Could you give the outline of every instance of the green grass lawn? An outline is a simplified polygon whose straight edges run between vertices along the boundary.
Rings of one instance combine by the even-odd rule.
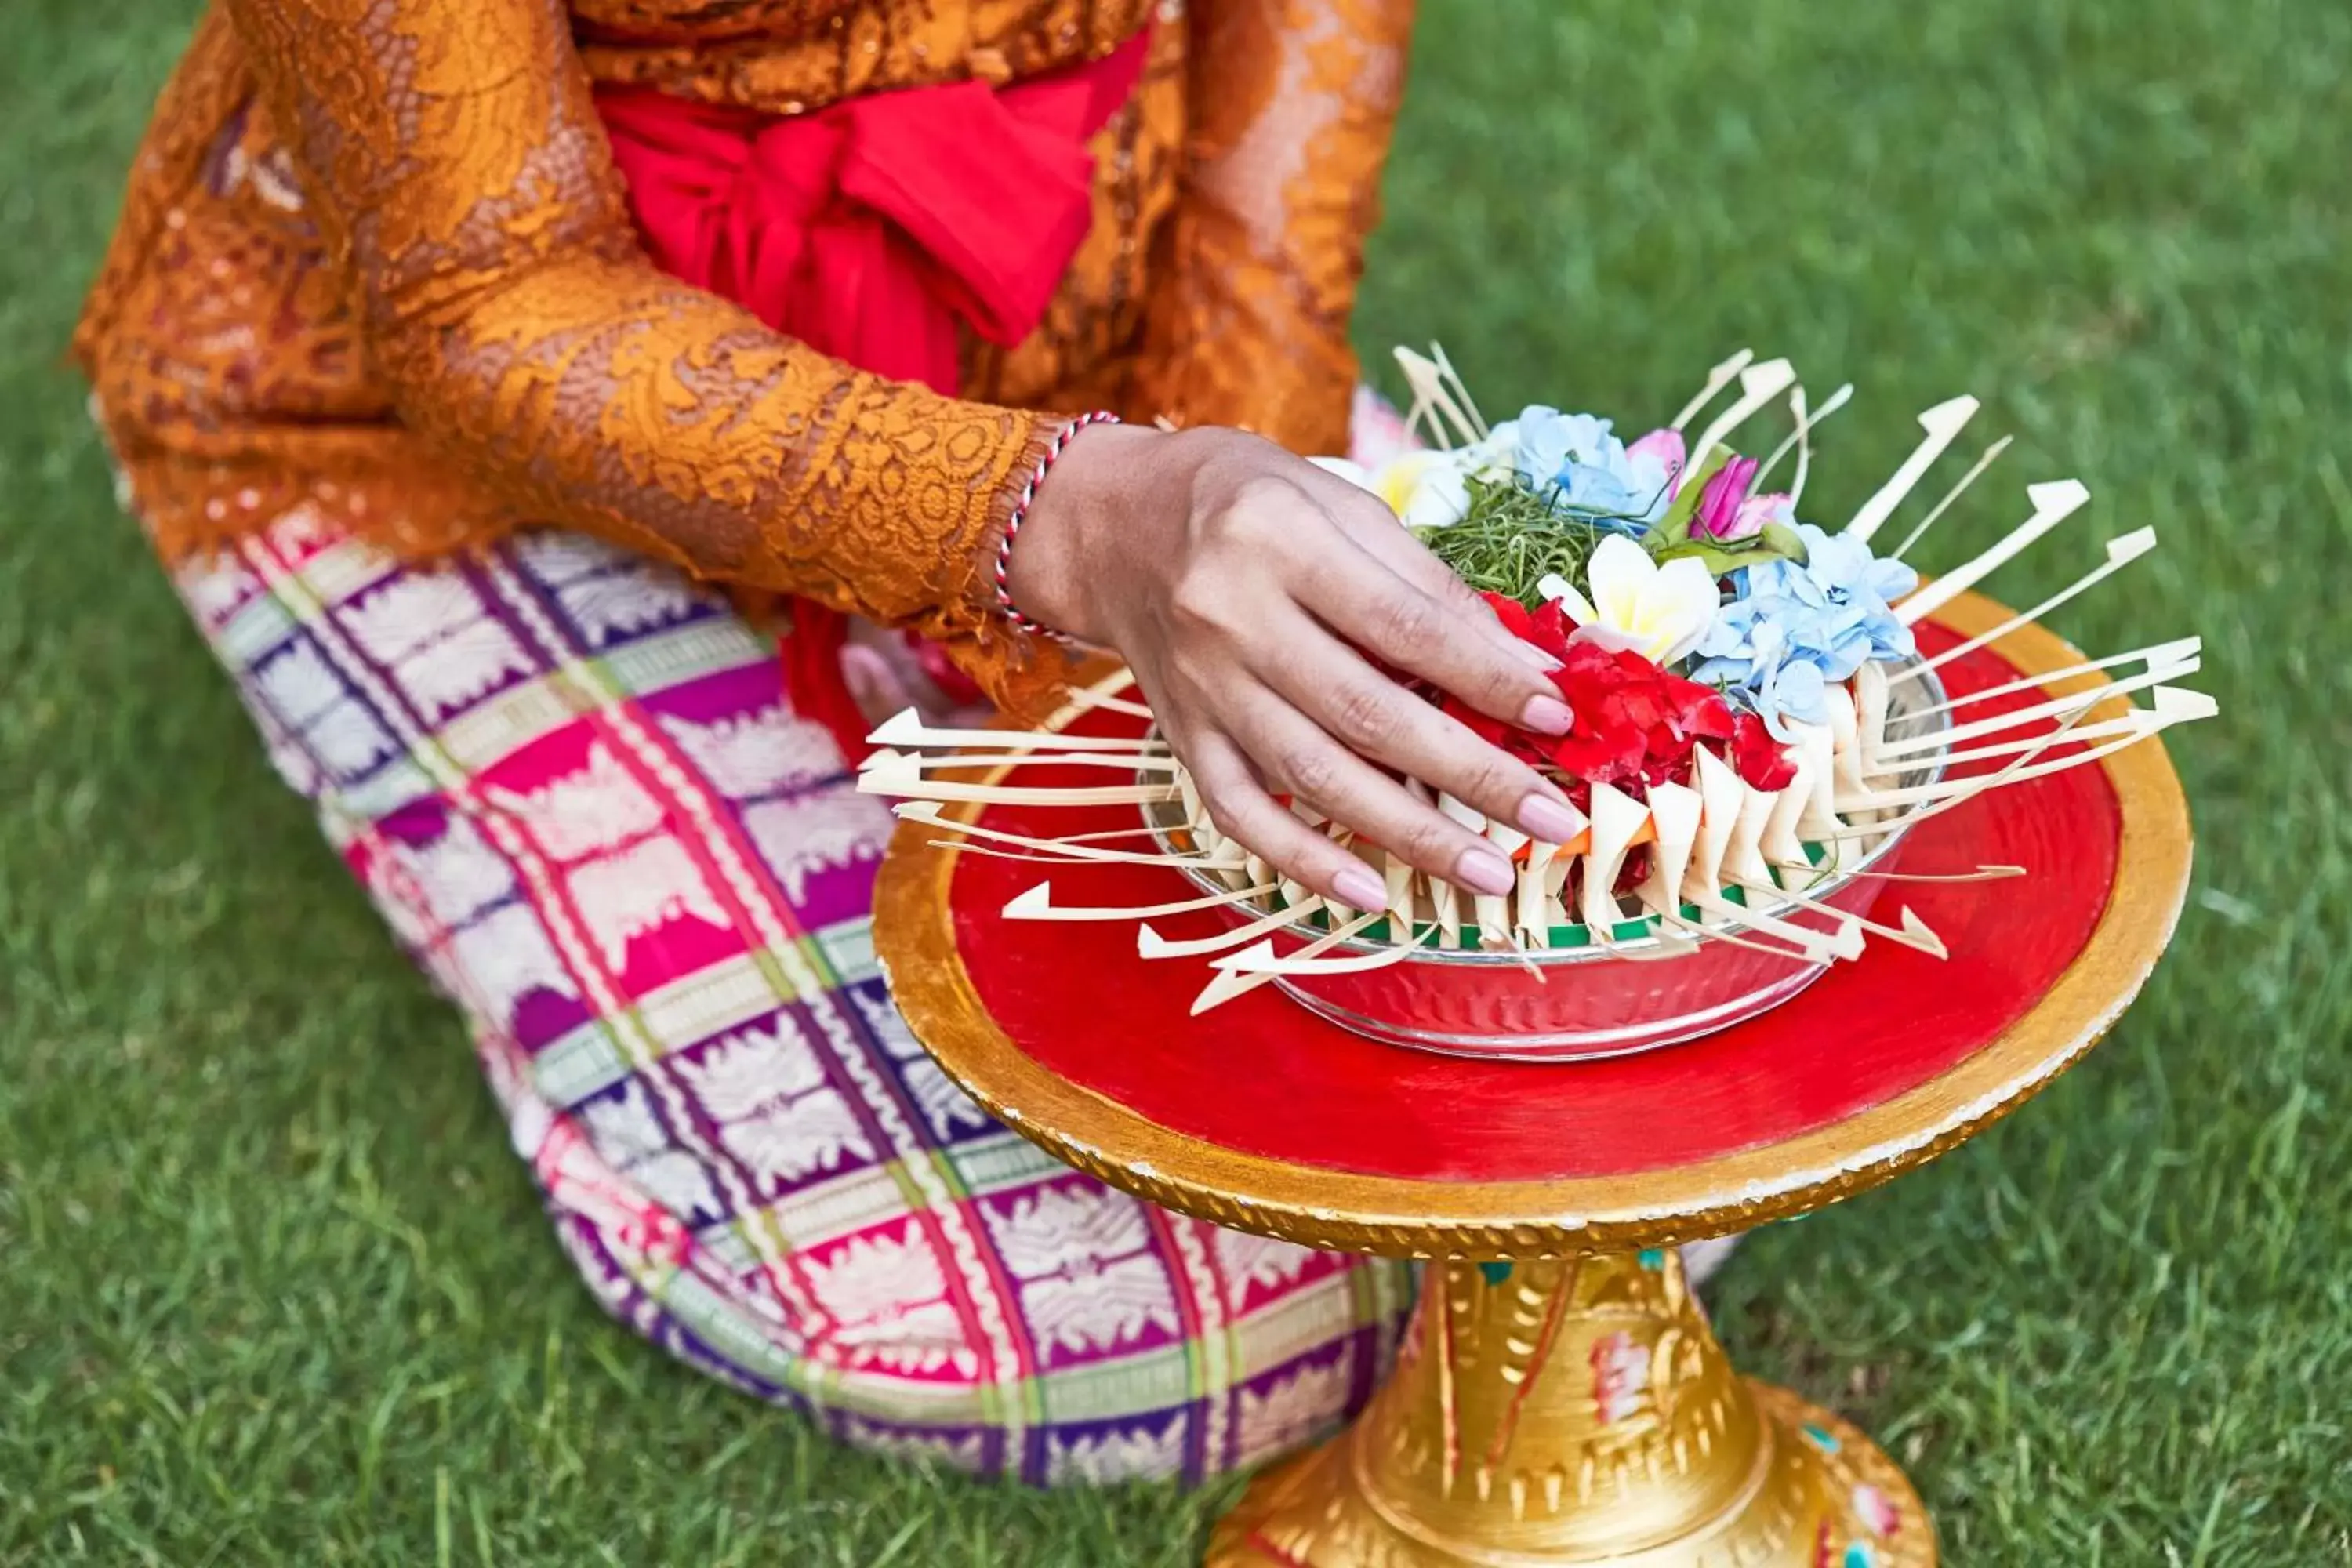
[[[1916,5],[1431,0],[1360,328],[1366,346],[1440,338],[1496,406],[1539,395],[1643,420],[1671,410],[1704,367],[1740,342],[1790,354],[1817,386],[1859,384],[1817,470],[1822,515],[1855,502],[1912,442],[1911,411],[1971,389],[2020,442],[1927,564],[2023,516],[2022,483],[2076,472],[2097,491],[2095,520],[1993,584],[2028,602],[2095,559],[2094,536],[2153,523],[2168,548],[2059,624],[2101,647],[2200,629],[2224,717],[2177,744],[2201,834],[2196,901],[2147,996],[2090,1062],[2013,1121],[1927,1173],[1749,1244],[1715,1297],[1734,1354],[1866,1422],[1912,1469],[1956,1564],[2317,1564],[2352,1556],[2352,811],[2346,808],[2352,530],[2352,13],[2337,0],[1945,0]],[[254,743],[244,717],[121,516],[61,350],[150,100],[195,13],[194,0],[11,0],[0,87],[0,1562],[1166,1565],[1191,1563],[1217,1497],[1143,1489],[1049,1497],[982,1488],[851,1455],[674,1365],[600,1315],[552,1243],[452,1016],[409,971]]]

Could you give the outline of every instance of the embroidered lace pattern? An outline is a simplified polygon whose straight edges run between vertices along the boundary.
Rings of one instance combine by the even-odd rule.
[[[1108,405],[1134,417],[1244,424],[1305,449],[1343,450],[1352,368],[1344,327],[1395,95],[1410,0],[1195,0],[1191,16],[1169,0],[227,0],[202,24],[139,154],[118,236],[76,340],[142,520],[171,557],[228,540],[302,501],[357,536],[414,559],[542,523],[595,533],[755,596],[792,593],[939,637],[1000,697],[1029,707],[1062,668],[999,615],[988,571],[999,531],[1064,408]],[[660,275],[637,245],[590,98],[600,78],[789,112],[856,92],[970,76],[1006,80],[1112,48],[1143,25],[1159,29],[1144,85],[1097,139],[1096,224],[1042,330],[1014,350],[972,349],[961,399],[868,376],[774,333],[732,305]]]
[[[1177,423],[1243,425],[1300,452],[1346,451],[1349,402],[1357,368],[1346,332],[1360,269],[1362,238],[1378,222],[1379,180],[1402,90],[1414,0],[1192,0],[1191,153],[1185,196],[1164,240],[1164,283],[1155,296],[1135,402]]]

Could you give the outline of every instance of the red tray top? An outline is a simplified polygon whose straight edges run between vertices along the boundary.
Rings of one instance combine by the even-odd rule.
[[[971,855],[958,856],[950,896],[960,952],[982,1001],[1006,1035],[1041,1066],[1168,1129],[1248,1153],[1328,1170],[1425,1180],[1495,1182],[1604,1177],[1689,1163],[1801,1135],[1923,1086],[1995,1038],[2039,1000],[2083,948],[2105,910],[2116,869],[2122,815],[2105,769],[2092,765],[1998,791],[1916,827],[1901,859],[1906,872],[1964,872],[1981,863],[2024,865],[2027,877],[1977,885],[1892,884],[1876,910],[1888,920],[1906,902],[1946,940],[1953,956],[1942,962],[1881,940],[1784,1005],[1725,1033],[1632,1057],[1563,1064],[1481,1063],[1374,1043],[1313,1016],[1268,985],[1194,1019],[1186,1010],[1210,974],[1202,959],[1140,960],[1133,924],[1010,921],[999,914],[1006,901],[1050,875],[1057,903],[1142,904],[1186,898],[1192,888],[1174,871],[1136,865],[1075,868]],[[1135,808],[989,807],[982,825],[1040,836],[1131,826]],[[1940,672],[1955,694],[2002,683],[2019,672],[1990,651],[1978,651]],[[1209,934],[1217,918],[1206,912],[1154,921],[1170,937]],[[1971,710],[1971,719],[2042,700],[2032,688]],[[1926,626],[1921,646],[1930,653],[1958,639]]]

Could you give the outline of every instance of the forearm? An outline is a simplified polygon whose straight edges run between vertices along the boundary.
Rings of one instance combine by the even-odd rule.
[[[446,327],[429,323],[383,336],[383,366],[405,420],[519,515],[618,540],[708,577],[814,598],[871,618],[952,637],[995,615],[989,571],[998,533],[1052,425],[1042,416],[950,398],[858,372],[768,330],[741,310],[632,261],[583,257],[527,270],[472,301]]]
[[[659,273],[639,247],[560,0],[228,0],[270,114],[295,153],[310,209],[342,268],[350,303],[398,417],[501,512],[531,523],[590,531],[666,558],[706,577],[798,595],[950,639],[1003,641],[990,575],[994,541],[1040,445],[1040,419],[860,374],[765,327],[744,310]]]

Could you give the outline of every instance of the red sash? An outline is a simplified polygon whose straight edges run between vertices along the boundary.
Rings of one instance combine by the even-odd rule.
[[[674,276],[740,303],[770,326],[863,370],[953,394],[959,389],[961,326],[1008,348],[1034,331],[1090,225],[1094,164],[1084,145],[1133,94],[1146,58],[1148,34],[1106,58],[995,90],[973,80],[859,97],[811,114],[780,118],[632,89],[600,89],[596,100],[639,228],[656,262]],[[798,600],[783,651],[787,688],[798,710],[832,727],[852,763],[866,754],[866,727],[840,672],[844,617],[811,602]]]

